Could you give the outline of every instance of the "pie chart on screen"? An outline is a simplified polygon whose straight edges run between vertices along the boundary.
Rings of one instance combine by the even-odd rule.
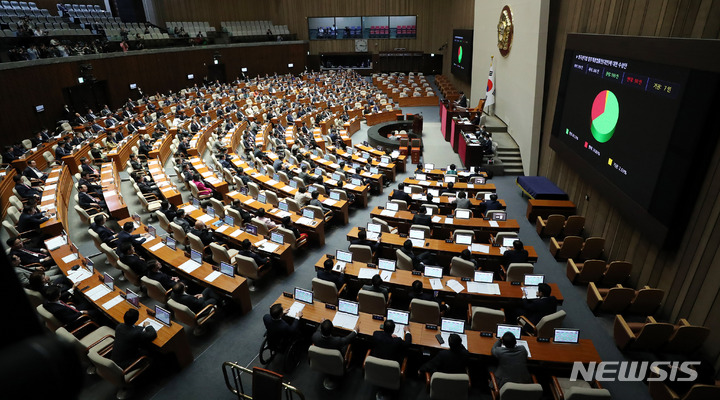
[[[591,115],[591,133],[596,140],[601,143],[605,143],[611,139],[615,131],[619,117],[619,104],[617,98],[614,93],[608,90],[603,90],[595,98],[592,106]]]

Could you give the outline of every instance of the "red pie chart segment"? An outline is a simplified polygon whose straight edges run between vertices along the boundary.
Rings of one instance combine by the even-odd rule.
[[[598,93],[594,100],[591,111],[591,133],[596,140],[601,143],[605,143],[611,139],[615,131],[619,117],[619,103],[617,98],[614,93],[608,90],[605,90]]]

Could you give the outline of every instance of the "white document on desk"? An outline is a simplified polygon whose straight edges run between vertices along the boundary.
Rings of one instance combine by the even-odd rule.
[[[234,190],[229,192],[226,194],[230,197],[234,196],[239,193],[238,191]]]
[[[184,209],[185,213],[189,214],[197,210],[197,208],[191,205],[189,205],[184,207],[183,206],[183,211]]]
[[[358,279],[370,279],[379,272],[378,271],[377,269],[367,268],[360,268],[359,272],[358,273]]]
[[[271,242],[266,241],[263,245],[259,247],[261,251],[262,250],[271,253],[277,250],[280,246],[279,244]]]
[[[214,271],[204,278],[203,279],[208,282],[212,282],[216,279],[221,275],[221,272],[217,271]]]
[[[392,275],[392,271],[382,271],[380,274],[381,277],[384,282],[389,282],[391,279]]]
[[[100,298],[110,293],[111,293],[111,291],[106,285],[102,284],[101,284],[86,292],[85,293],[91,301],[96,301]]]
[[[359,316],[341,312],[337,312],[334,317],[332,321],[333,325],[337,327],[341,327],[350,330],[354,329],[354,328],[357,323]]]
[[[424,186],[430,186],[431,183],[427,181],[419,181],[418,184]]]
[[[296,318],[298,313],[304,309],[305,305],[306,304],[302,303],[295,301],[291,306],[289,309],[287,314],[289,317]]]
[[[381,216],[394,217],[395,217],[396,213],[395,211],[389,210],[387,209],[385,209],[381,211]]]
[[[491,221],[493,220],[489,221],[489,225],[492,227],[499,227],[499,223],[498,225],[497,221]]]
[[[483,294],[490,295],[500,295],[499,285],[495,283],[487,283],[471,282],[467,282],[468,292],[473,293]]]
[[[453,224],[455,219],[451,218],[446,217],[444,223],[445,224]]]
[[[103,306],[102,307],[107,310],[108,310],[118,304],[124,300],[122,296],[121,295],[117,295],[117,296],[101,305]]]
[[[153,169],[149,169],[149,172],[153,174],[156,173],[160,172],[162,170],[159,168],[151,168]]]
[[[67,244],[66,239],[62,236],[57,236],[57,237],[47,240],[45,244],[48,250],[54,250],[66,244]]]
[[[214,218],[206,214],[203,215],[197,218],[197,220],[202,222],[205,223],[209,222],[210,221]]]
[[[46,180],[46,184],[50,184],[58,181],[59,180],[59,176],[54,176],[56,177],[49,178]]]
[[[212,185],[218,185],[225,182],[213,176],[211,177],[206,178],[207,182],[211,184]]]
[[[441,279],[435,278],[430,278],[429,281],[432,289],[435,290],[441,290],[443,289],[443,285]]]
[[[265,182],[268,185],[273,186],[277,184],[278,182],[273,179],[270,179]]]
[[[310,219],[305,217],[301,217],[295,222],[298,224],[300,224],[308,226],[312,226],[313,224],[313,220]]]
[[[285,192],[290,192],[295,189],[291,186],[287,185],[285,185],[281,190]]]
[[[243,205],[244,204],[248,205],[253,203],[255,200],[252,198],[250,198],[243,201]]]
[[[154,252],[158,250],[164,246],[164,244],[163,242],[159,242],[149,248],[150,251],[153,252]]]
[[[166,325],[164,325],[154,319],[155,318],[148,317],[137,326],[144,326],[146,322],[155,329],[156,332]]]
[[[472,189],[474,188],[474,184],[467,184],[467,189]]]
[[[326,205],[331,206],[335,205],[337,202],[336,200],[330,199],[328,198],[322,201],[322,203]]]
[[[459,282],[458,281],[453,279],[454,280],[449,280],[446,282],[446,286],[447,286],[451,289],[457,293],[461,292],[465,289],[463,285]]]
[[[46,195],[48,196],[44,196],[41,198],[41,202],[50,201],[52,201],[55,197],[55,195]]]
[[[229,235],[229,236],[234,238],[237,237],[243,232],[242,229],[238,229]]]
[[[474,243],[470,246],[471,248],[469,249],[473,252],[478,252],[488,254],[490,251],[490,246],[481,244]]]
[[[221,233],[222,233],[230,227],[229,225],[223,225],[217,229],[216,228],[216,232]]]
[[[70,262],[78,259],[78,255],[77,253],[73,253],[71,254],[66,256],[62,258],[62,261],[67,264],[67,263],[71,263]]]
[[[195,270],[200,267],[201,264],[196,262],[192,260],[188,260],[179,266],[178,268],[188,273],[192,273]]]
[[[57,186],[58,185],[55,184],[51,185],[45,186],[44,190],[48,191],[52,190],[56,190]]]
[[[433,223],[437,223],[441,221],[442,219],[442,217],[438,216],[433,216],[431,220],[432,220]]]
[[[68,277],[74,284],[82,281],[92,276],[91,272],[83,268],[76,269],[78,270],[68,272]]]
[[[537,295],[538,290],[538,286],[524,286],[526,287],[522,287],[522,289],[527,299],[535,299],[539,298]]]
[[[517,340],[516,343],[517,346],[521,346],[525,348],[528,354],[528,358],[532,357],[531,356],[531,353],[526,340]]]
[[[424,247],[425,245],[425,240],[421,239],[409,239],[413,244],[414,247]]]
[[[213,175],[213,173],[209,171],[206,171],[200,174],[203,178],[207,178]]]

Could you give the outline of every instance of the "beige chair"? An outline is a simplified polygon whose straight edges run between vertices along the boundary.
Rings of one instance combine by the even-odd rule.
[[[509,282],[520,282],[524,281],[525,275],[534,273],[534,267],[532,263],[511,263],[506,270],[504,266],[501,266],[504,277],[505,275],[505,280]]]
[[[566,236],[563,241],[557,241],[553,236],[550,240],[550,254],[557,259],[577,258],[583,246],[583,239],[578,236]]]
[[[265,191],[266,199],[267,203],[277,208],[279,204],[280,201],[275,192],[268,190],[269,191]]]
[[[215,314],[217,310],[217,305],[209,304],[196,314],[187,306],[176,301],[171,298],[168,300],[167,304],[173,313],[174,317],[181,323],[190,327],[193,328],[193,334],[196,336],[202,335],[205,331],[204,327]]]
[[[632,269],[632,263],[625,261],[614,261],[608,264],[600,280],[600,284],[606,287],[624,283],[629,277]]]
[[[213,208],[215,213],[215,216],[220,219],[223,219],[225,216],[225,205],[219,200],[214,198],[210,198],[209,201]]]
[[[505,323],[505,314],[503,310],[499,310],[483,307],[475,307],[468,303],[468,318],[471,322],[471,330],[487,332],[495,332],[496,330],[497,324]]]
[[[141,286],[140,276],[133,271],[129,266],[122,262],[123,261],[118,260],[117,264],[118,268],[122,271],[123,275],[127,281],[131,283],[138,288],[142,287]]]
[[[394,199],[390,201],[393,203],[398,204],[398,210],[400,211],[404,211],[408,210],[408,206],[406,201],[402,200]]]
[[[437,302],[417,299],[412,299],[409,306],[410,316],[410,321],[414,322],[439,325],[440,321],[440,309]]]
[[[658,310],[664,297],[664,292],[662,289],[652,288],[648,286],[644,286],[643,288],[637,291],[635,297],[625,311],[627,313],[647,316],[652,315]]]
[[[525,331],[532,336],[535,336],[543,338],[551,338],[554,334],[554,329],[562,327],[562,324],[567,313],[563,310],[559,310],[554,313],[545,316],[539,321],[537,325],[532,324],[525,316],[521,316],[517,319],[520,325],[525,327]]]
[[[115,333],[114,329],[106,326],[99,326],[90,320],[81,327],[76,329],[72,332],[63,327],[59,327],[55,332],[61,339],[73,344],[82,358],[89,361],[88,356],[88,352],[102,353],[108,350],[113,345]],[[95,368],[89,368],[88,373],[95,373]]]
[[[158,220],[160,226],[164,231],[169,233],[170,231],[170,222],[167,218],[162,212],[158,210],[159,211],[155,211],[155,215],[157,220]]]
[[[328,213],[323,212],[323,209],[317,206],[308,205],[303,209],[307,209],[312,211],[314,215],[314,219],[316,219],[325,220],[327,223],[332,218],[332,214],[329,210]]]
[[[474,277],[475,269],[474,265],[472,262],[465,260],[460,257],[456,256],[451,259],[450,270],[450,276],[472,278]]]
[[[236,210],[232,208],[227,208],[226,211],[227,215],[231,216],[233,218],[233,222],[234,226],[242,226],[243,224],[243,220],[240,213]]]
[[[519,235],[515,232],[500,232],[498,233],[492,237],[492,241],[491,245],[493,243],[498,246],[502,246],[505,239],[508,239],[519,240]]]
[[[710,329],[703,326],[692,325],[685,319],[680,319],[675,326],[675,329],[667,344],[662,349],[662,351],[668,353],[676,353],[689,355],[700,349],[710,334]]]
[[[413,271],[413,263],[411,258],[399,249],[396,249],[396,256],[397,264],[396,266],[398,270],[402,270]]]
[[[328,281],[318,278],[312,278],[312,290],[314,295],[314,299],[324,303],[336,305],[338,304],[339,295],[346,289],[346,285],[344,285],[338,289],[334,282]]]
[[[255,290],[255,281],[260,279],[270,271],[270,262],[261,267],[258,266],[254,259],[249,257],[243,256],[238,254],[236,257],[237,263],[237,273],[242,276],[246,278],[251,280],[250,290],[253,291]]]
[[[426,372],[426,384],[429,388],[429,395],[431,400],[464,400],[468,398],[468,393],[470,386],[469,374],[451,374],[439,372],[434,372],[431,376],[430,372]]]
[[[294,199],[289,198],[285,198],[284,200],[288,205],[288,210],[289,212],[293,212],[298,214],[302,214],[302,210],[298,204]]]
[[[209,248],[209,246],[205,246],[202,241],[199,237],[190,232],[186,235],[189,241],[191,249],[196,251],[203,255],[205,255]]]
[[[257,234],[260,236],[268,237],[270,236],[270,232],[274,230],[275,229],[270,229],[268,225],[264,222],[260,220],[257,218],[252,218],[250,222],[252,225],[257,227]]]
[[[102,242],[101,247],[101,251],[105,254],[106,258],[106,264],[112,265],[114,268],[119,269],[117,265],[119,258],[116,252],[108,245]]]
[[[421,225],[411,225],[409,229],[412,230],[419,230],[424,232],[424,237],[427,238],[431,238],[432,234],[431,230],[429,226]]]
[[[90,228],[87,229],[88,233],[92,239],[95,246],[98,250],[98,251],[102,251],[101,246],[103,243],[99,235],[94,231]]]
[[[13,205],[12,205],[8,207],[7,211],[7,215],[10,219],[13,224],[17,224],[19,220],[20,216],[20,211]]]
[[[490,371],[491,393],[493,400],[538,400],[542,398],[543,392],[542,386],[537,381],[537,380],[533,375],[533,383],[521,383],[507,382],[501,388],[498,386],[497,379],[494,373]]]
[[[584,216],[575,215],[567,218],[563,228],[563,233],[566,237],[569,236],[580,236],[584,228],[585,218]]]
[[[381,232],[384,232],[396,234],[398,233],[398,229],[396,228],[391,227],[387,222],[381,219],[374,217],[372,218],[371,219],[372,223],[379,224],[381,228]]]
[[[364,372],[364,378],[365,382],[375,386],[393,391],[397,391],[401,386],[404,380],[407,363],[407,358],[404,359],[402,365],[398,361],[392,360],[388,360],[376,357],[370,355],[371,350],[368,350],[363,364]]]
[[[177,243],[187,246],[189,244],[189,240],[183,228],[179,225],[171,221],[170,226],[171,232],[173,237]]]
[[[197,187],[194,183],[194,182],[191,181],[186,183],[189,185],[192,197],[196,198],[200,200],[207,199],[213,196],[212,195],[211,193],[207,194],[201,195]]]
[[[565,216],[557,214],[553,214],[544,219],[538,215],[536,222],[536,230],[538,234],[542,237],[555,237],[559,235],[562,231],[566,220]]]
[[[166,304],[170,294],[171,289],[165,289],[158,281],[151,279],[146,276],[142,276],[140,279],[141,283],[146,290],[149,297],[154,300],[164,305]]]
[[[76,204],[74,208],[80,217],[81,221],[88,226],[92,222],[94,217],[98,215],[103,215],[107,220],[110,217],[105,213],[99,210],[94,208],[90,208],[86,210]]]
[[[297,184],[297,187],[298,189],[306,187],[304,181],[300,178],[296,176],[297,177],[293,177],[293,182],[294,180]]]
[[[136,192],[139,201],[141,205],[146,212],[151,213],[151,216],[154,215],[154,212],[160,210],[162,202],[161,200],[148,201],[148,198],[144,196],[141,192]]]
[[[613,329],[613,335],[616,346],[622,351],[649,351],[653,352],[658,350],[667,343],[675,328],[671,323],[659,323],[651,316],[646,318],[645,323],[630,323],[626,322],[622,315],[616,314]]]
[[[588,260],[583,263],[577,263],[572,259],[568,259],[567,263],[566,272],[567,277],[573,284],[580,283],[599,282],[605,269],[606,265],[605,261],[601,260]]]
[[[391,302],[391,295],[389,292],[387,301],[382,293],[360,289],[357,296],[357,300],[359,304],[359,311],[366,313],[385,316],[387,309]]]
[[[129,385],[149,367],[150,361],[146,356],[142,356],[133,362],[124,370],[109,358],[98,353],[94,352],[89,352],[88,357],[96,369],[98,375],[109,382],[118,387],[119,390],[116,396],[119,399],[124,399],[129,397]]]
[[[586,239],[584,243],[580,252],[579,257],[581,260],[596,259],[600,259],[604,250],[605,239],[600,237],[591,237]]]
[[[26,288],[23,288],[23,289],[29,300],[32,306],[36,308],[41,305],[46,301],[45,299],[40,292]]]
[[[37,311],[44,321],[46,326],[49,330],[54,332],[59,328],[64,326],[56,317],[45,308],[43,304],[36,306]]]
[[[457,236],[460,235],[468,235],[472,236],[474,241],[475,236],[475,232],[473,230],[461,229],[457,229],[453,231],[453,236],[452,238],[455,243],[457,242]]]
[[[293,232],[281,226],[278,226],[275,231],[283,235],[283,242],[290,245],[292,250],[296,250],[301,247],[307,244],[307,237],[300,238],[296,238]]]
[[[308,350],[308,360],[310,368],[326,375],[323,384],[324,388],[328,390],[333,390],[338,386],[338,382],[334,378],[345,376],[345,371],[349,366],[351,359],[351,345],[348,347],[344,356],[339,350],[320,348],[312,344]]]
[[[324,196],[327,196],[327,193],[324,186],[322,185],[316,184],[312,184],[311,187],[314,187],[317,192]]]
[[[349,250],[353,255],[353,260],[356,261],[366,263],[373,263],[374,257],[375,256],[372,251],[371,247],[366,245],[350,245]]]
[[[720,398],[720,386],[716,385],[711,385],[695,384],[685,393],[677,393],[666,384],[665,381],[649,381],[648,384],[650,395],[653,400],[714,400]]]
[[[552,376],[550,388],[555,400],[591,400],[612,399],[610,392],[602,387],[599,382],[595,381],[591,382],[587,382],[582,380],[571,380],[568,378],[558,377]]]
[[[630,288],[625,288],[618,284],[617,286],[609,289],[598,289],[594,282],[589,282],[587,292],[587,302],[589,309],[595,313],[601,312],[617,314],[621,313],[628,307],[635,296],[635,291]]]
[[[219,263],[224,262],[228,264],[232,265],[236,264],[239,251],[235,249],[229,249],[222,245],[214,242],[209,245],[212,255],[212,260],[219,265]]]

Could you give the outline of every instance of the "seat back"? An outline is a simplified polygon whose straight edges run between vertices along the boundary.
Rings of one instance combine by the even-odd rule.
[[[559,235],[562,231],[566,220],[565,216],[557,214],[554,214],[547,217],[549,218],[545,221],[545,225],[542,230],[542,236],[550,236],[554,237]]]
[[[225,217],[225,207],[223,203],[219,200],[214,198],[210,198],[209,201],[213,207],[216,216],[221,219]]]
[[[439,306],[436,302],[417,299],[412,299],[410,305],[410,321],[421,323],[438,325],[440,322],[440,311]]]
[[[674,325],[667,323],[646,323],[643,327],[637,334],[634,343],[632,343],[632,349],[638,351],[655,351],[668,342],[675,329]]]
[[[407,202],[404,200],[394,199],[390,201],[393,203],[398,204],[398,210],[401,211],[406,211],[408,208]]]
[[[629,313],[643,315],[652,315],[657,311],[664,296],[664,291],[660,289],[646,287],[637,291],[637,292],[635,297],[626,311]]]
[[[257,234],[261,236],[265,236],[266,237],[270,235],[270,231],[267,225],[262,221],[261,221],[257,218],[252,218],[251,220],[251,224],[257,227]]]
[[[349,250],[353,255],[353,260],[366,263],[373,263],[373,255],[371,247],[366,245],[350,245]]]
[[[387,233],[391,232],[391,228],[387,222],[381,219],[374,217],[372,218],[371,219],[372,223],[379,224],[381,227],[381,232],[387,232]]]
[[[237,270],[238,274],[244,277],[252,279],[259,279],[259,268],[257,264],[253,258],[248,257],[240,255],[236,255],[237,263]]]
[[[588,260],[583,263],[582,269],[576,279],[577,281],[582,282],[598,282],[601,278],[606,265],[604,260]]]
[[[505,315],[503,311],[485,307],[471,307],[472,314],[471,321],[471,329],[476,331],[495,332],[497,324],[505,322]]]
[[[383,359],[372,356],[368,356],[365,360],[365,381],[373,385],[387,389],[394,390],[398,390],[402,381],[400,364],[396,361]]]
[[[526,384],[506,382],[499,391],[499,400],[536,400],[541,398],[543,393],[542,386],[536,383]]]
[[[321,195],[326,196],[327,194],[324,186],[319,184],[312,184],[311,186],[315,188]]]
[[[338,292],[339,288],[337,288],[334,282],[329,281],[317,278],[312,278],[312,289],[314,296],[317,300],[325,303],[337,305],[338,303]]]
[[[42,305],[45,300],[41,293],[37,291],[25,288],[24,287],[24,291],[28,298],[32,306],[37,308],[38,306]]]
[[[409,185],[412,194],[422,194],[423,192],[423,187],[418,185]]]
[[[93,242],[96,247],[99,251],[102,251],[101,246],[103,242],[98,234],[90,228],[88,228],[88,233],[91,237],[93,240]]]
[[[554,336],[554,329],[561,327],[565,317],[567,313],[563,310],[558,310],[557,312],[544,316],[538,323],[536,326],[536,337],[548,338]]]
[[[569,217],[568,217],[564,225],[563,232],[565,236],[579,236],[584,228],[585,218],[584,216],[574,215]]]
[[[566,259],[569,258],[577,258],[580,252],[584,242],[582,238],[578,236],[566,236],[563,241],[561,246],[557,253],[556,258]]]
[[[37,312],[43,319],[47,328],[53,332],[64,325],[51,313],[44,307],[45,306],[41,304],[36,307]]]
[[[667,345],[663,349],[664,352],[673,353],[688,354],[692,353],[700,348],[710,334],[710,329],[706,327],[686,324],[676,328],[673,334],[668,341]],[[683,320],[682,322],[687,322]]]
[[[371,291],[361,289],[358,293],[359,311],[361,312],[379,315],[386,315],[386,305],[387,305],[385,297],[382,293]]]
[[[337,193],[339,199],[341,200],[348,201],[348,197],[346,192],[343,190],[335,189],[331,189],[330,191],[331,195],[333,193]]]
[[[74,207],[80,218],[83,223],[88,224],[90,223],[90,217],[89,215],[83,208],[76,204]]]
[[[187,244],[188,242],[187,236],[186,236],[185,232],[181,226],[171,221],[170,226],[172,233],[173,238],[179,243],[182,244]]]
[[[494,240],[495,244],[498,245],[502,245],[504,239],[512,239],[516,240],[520,238],[516,232],[500,232],[495,235]]]
[[[13,224],[17,224],[18,221],[20,216],[20,211],[13,205],[11,205],[7,210],[7,215],[11,220]]]
[[[401,249],[396,249],[396,256],[397,264],[396,262],[397,269],[402,270],[413,271],[413,263],[411,258],[400,250]]]
[[[302,211],[300,207],[297,202],[293,199],[289,198],[285,198],[284,200],[288,205],[288,209],[290,212],[294,212],[298,214],[302,214]]]
[[[226,248],[218,244],[213,242],[214,243],[210,243],[210,247],[212,254],[212,258],[215,263],[219,263],[224,262],[232,265],[232,261],[228,252]]]
[[[632,267],[632,263],[625,261],[612,261],[607,267],[604,273],[600,282],[603,286],[613,286],[617,284],[622,284],[629,278]]]
[[[194,328],[199,326],[196,321],[196,315],[190,308],[185,305],[178,302],[170,298],[167,302],[168,307],[170,308],[173,313],[173,316],[181,323],[189,326]]]
[[[450,266],[450,275],[457,277],[464,277],[473,278],[475,270],[473,263],[456,256],[452,258]]]
[[[99,376],[116,386],[123,386],[125,382],[125,377],[121,368],[109,358],[103,356],[95,352],[89,352],[88,356],[93,365],[96,367],[96,371]]]
[[[119,257],[118,257],[116,252],[108,245],[102,242],[101,247],[101,251],[106,255],[107,261],[114,267],[118,269],[117,264]]]
[[[564,391],[565,397],[566,400],[588,400],[611,399],[612,397],[610,393],[607,389],[598,388],[581,387],[572,386]]]
[[[304,208],[312,211],[315,219],[325,220],[326,219],[325,214],[323,211],[323,209],[317,206],[309,205],[308,205]]]
[[[248,192],[248,196],[255,198],[257,198],[260,191],[259,186],[254,182],[248,182],[247,184]]]
[[[580,259],[595,259],[600,258],[604,250],[605,239],[601,237],[591,237],[586,239],[582,247],[580,254]]]
[[[344,360],[342,353],[338,350],[321,348],[312,344],[308,350],[308,361],[312,369],[327,374],[337,376],[343,376],[345,371]]]
[[[533,264],[529,263],[511,263],[507,269],[506,277],[506,281],[513,282],[520,282],[524,281],[524,276],[528,274],[533,274],[534,268]]]
[[[283,237],[283,242],[290,245],[293,250],[298,248],[297,247],[297,240],[293,232],[281,226],[278,226],[275,231],[275,232],[280,233]]]
[[[170,222],[167,218],[165,214],[158,210],[159,211],[155,211],[155,214],[158,220],[160,227],[166,232],[170,233],[171,229],[170,228]]]
[[[266,199],[267,203],[271,204],[274,207],[278,207],[279,202],[279,198],[278,198],[276,193],[273,191],[267,190],[269,191],[265,191]]]
[[[599,308],[599,311],[611,313],[622,313],[630,304],[630,303],[635,296],[635,291],[630,288],[616,287],[610,289]]]
[[[425,225],[411,225],[410,228],[411,230],[415,229],[416,230],[420,230],[424,232],[425,234],[425,238],[430,238],[432,237],[432,233],[430,227]]]
[[[168,299],[168,291],[158,281],[151,279],[146,276],[140,277],[140,280],[142,285],[146,288],[148,296],[154,300],[159,302],[162,304],[166,304]]]
[[[125,278],[135,286],[140,288],[141,286],[140,276],[133,271],[128,265],[119,260],[118,260],[117,264],[118,268],[122,271]]]
[[[205,253],[204,252],[205,247],[203,243],[199,237],[190,232],[186,235],[189,240],[191,249],[197,251],[201,254]]]
[[[451,374],[439,372],[436,372],[432,374],[430,382],[430,399],[435,400],[460,400],[468,398],[468,390],[470,385],[469,376],[466,374]]]

